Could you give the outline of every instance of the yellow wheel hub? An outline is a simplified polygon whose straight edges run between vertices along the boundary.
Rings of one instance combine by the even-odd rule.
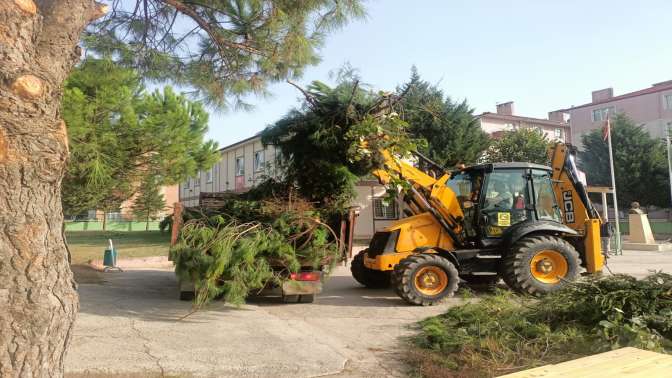
[[[562,254],[554,250],[543,250],[534,255],[530,262],[530,267],[532,276],[539,281],[545,283],[552,284],[560,282],[567,274],[568,270],[568,265],[567,261]]]
[[[442,268],[435,266],[427,266],[422,268],[416,273],[414,282],[415,284],[415,288],[422,294],[428,296],[434,296],[439,294],[445,290],[448,285],[448,277],[446,273]]]

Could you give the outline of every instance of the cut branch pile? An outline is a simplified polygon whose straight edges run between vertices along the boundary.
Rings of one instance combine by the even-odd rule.
[[[672,274],[656,273],[640,281],[628,275],[617,275],[604,278],[589,278],[540,299],[519,298],[509,292],[502,291],[478,301],[449,309],[445,314],[422,321],[422,334],[415,340],[420,349],[413,354],[412,361],[424,376],[433,377],[446,376],[477,377],[501,375],[538,366],[556,363],[628,346],[672,354]]]
[[[242,304],[247,296],[270,285],[278,285],[292,273],[299,272],[303,266],[317,269],[334,264],[338,259],[338,240],[332,229],[321,221],[318,214],[308,202],[295,199],[291,202],[282,199],[252,200],[233,195],[220,209],[191,209],[184,215],[187,219],[181,231],[177,244],[171,248],[171,257],[175,264],[175,271],[182,281],[194,282],[196,295],[194,304],[197,309],[213,299],[220,298],[234,304]]]

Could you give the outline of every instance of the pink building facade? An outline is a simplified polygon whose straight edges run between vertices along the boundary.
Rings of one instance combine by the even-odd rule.
[[[638,124],[643,126],[654,138],[665,138],[668,125],[672,124],[672,80],[655,84],[651,87],[617,96],[613,96],[613,88],[592,91],[592,102],[555,111],[549,113],[549,117],[557,117],[562,114],[569,118],[569,123],[571,127],[572,144],[582,148],[581,136],[603,126],[608,114],[624,113]]]
[[[544,119],[520,116],[514,114],[514,102],[509,102],[497,105],[497,113],[486,112],[478,116],[480,127],[486,132],[495,138],[502,134],[503,132],[523,128],[530,128],[538,130],[546,136],[550,141],[560,141],[564,142],[570,140],[571,136],[569,124],[563,119],[561,114],[553,114],[559,118],[553,119]]]

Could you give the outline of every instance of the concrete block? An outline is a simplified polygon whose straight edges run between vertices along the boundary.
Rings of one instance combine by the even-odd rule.
[[[652,244],[646,243],[624,242],[622,248],[625,250],[653,251],[663,252],[668,251],[672,251],[672,244],[668,243],[654,243]]]

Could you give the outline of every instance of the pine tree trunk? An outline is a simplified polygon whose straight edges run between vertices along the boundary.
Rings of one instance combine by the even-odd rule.
[[[47,377],[63,375],[63,364],[78,307],[78,298],[69,264],[62,230],[63,224],[60,189],[68,153],[68,144],[65,126],[59,115],[62,83],[80,55],[77,45],[81,31],[94,15],[96,7],[92,0],[37,0],[37,8],[32,0],[1,0],[0,5],[0,377]]]
[[[107,219],[107,212],[105,211],[103,211],[103,217],[102,230],[105,231],[106,231]]]
[[[150,218],[149,211],[146,219],[146,231],[149,231],[149,226]]]

